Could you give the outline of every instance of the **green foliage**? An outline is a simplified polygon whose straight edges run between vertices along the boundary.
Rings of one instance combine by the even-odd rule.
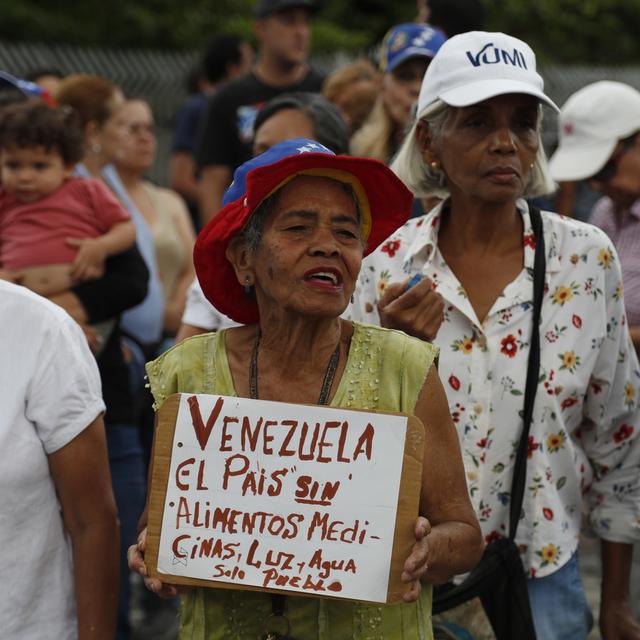
[[[117,47],[189,50],[200,49],[210,36],[223,31],[238,33],[251,39],[255,0],[189,0],[188,4],[169,0],[46,0],[2,0],[0,39]],[[500,30],[522,38],[534,48],[541,62],[596,64],[637,64],[640,60],[640,0],[485,0],[487,18],[485,27],[489,30]],[[392,24],[413,20],[416,10],[416,0],[326,0],[325,7],[314,23],[314,52],[322,54],[339,50],[355,54],[376,44]]]
[[[33,41],[62,44],[185,50],[199,49],[213,34],[233,31],[252,40],[253,10],[256,0],[191,0],[187,3],[180,3],[173,0],[110,0],[83,0],[77,3],[66,0],[49,0],[45,3],[37,0],[2,0],[0,27],[0,39],[19,41]],[[415,1],[411,0],[389,3],[385,0],[328,0],[322,14],[314,22],[314,51],[321,53],[337,51],[357,52],[374,44],[392,23],[414,19]]]
[[[541,62],[593,65],[637,64],[640,60],[640,0],[487,0],[486,5],[487,13],[486,30],[501,30],[523,39],[531,45]]]

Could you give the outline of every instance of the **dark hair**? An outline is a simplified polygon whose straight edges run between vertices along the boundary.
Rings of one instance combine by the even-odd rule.
[[[48,151],[54,150],[59,152],[66,166],[74,165],[82,159],[84,151],[84,138],[78,115],[69,106],[57,107],[51,107],[37,98],[24,102],[10,105],[0,110],[0,149],[42,146]]]
[[[481,30],[484,22],[485,13],[482,0],[429,0],[429,7],[430,11],[429,22],[432,26],[438,27],[444,31],[449,39],[455,35],[469,31]]]
[[[202,70],[207,80],[212,83],[216,83],[224,79],[228,71],[228,65],[233,64],[240,64],[242,57],[242,53],[241,46],[244,41],[242,37],[236,35],[224,34],[215,37],[208,44],[205,50],[202,65]]]
[[[323,96],[315,93],[301,92],[295,92],[280,95],[267,102],[257,115],[254,125],[254,133],[270,118],[278,112],[285,109],[293,109],[301,111],[312,121],[316,140],[337,154],[349,154],[349,132],[348,127],[338,108]]]
[[[18,103],[23,103],[28,100],[27,96],[20,89],[4,84],[0,84],[0,110],[10,105]]]
[[[184,85],[188,95],[195,95],[201,93],[201,83],[204,78],[204,72],[201,62],[192,67],[185,78]]]

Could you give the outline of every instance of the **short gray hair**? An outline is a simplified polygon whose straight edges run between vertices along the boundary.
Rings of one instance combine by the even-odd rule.
[[[273,210],[278,196],[282,187],[280,187],[261,202],[256,208],[246,223],[239,236],[249,252],[253,252],[257,249],[260,243],[265,223],[267,219]],[[356,193],[351,184],[335,180],[348,195],[352,198],[355,205],[357,222],[361,227],[362,219],[362,210]],[[362,238],[363,248],[367,243]]]
[[[412,192],[417,197],[435,196],[444,198],[449,196],[449,192],[446,182],[446,177],[442,171],[433,169],[424,162],[417,141],[417,129],[418,119],[405,138],[400,150],[392,163],[391,168]],[[529,180],[522,195],[526,197],[535,197],[551,193],[557,189],[550,173],[540,134],[543,114],[542,105],[539,105],[538,130],[538,151]],[[442,135],[445,127],[455,108],[437,99],[421,115],[419,120],[429,127],[433,139],[438,140]]]

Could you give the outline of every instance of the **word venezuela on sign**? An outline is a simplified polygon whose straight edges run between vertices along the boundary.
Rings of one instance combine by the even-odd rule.
[[[176,394],[167,399],[158,414],[150,499],[147,559],[151,574],[171,583],[259,590],[277,590],[382,603],[399,601],[408,587],[400,582],[403,564],[414,543],[413,529],[420,495],[424,431],[419,419],[411,416],[198,394]]]

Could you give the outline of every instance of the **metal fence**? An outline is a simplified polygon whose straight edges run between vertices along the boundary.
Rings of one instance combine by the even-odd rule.
[[[198,60],[197,52],[181,53],[169,51],[121,50],[48,44],[12,43],[0,40],[0,68],[20,77],[38,68],[57,68],[64,74],[84,72],[105,76],[117,83],[127,95],[145,98],[151,104],[158,126],[159,153],[156,163],[151,172],[151,177],[160,183],[166,183],[171,135],[175,115],[186,96],[186,78]],[[542,70],[547,93],[561,106],[569,95],[588,83],[604,79],[622,81],[640,89],[640,67],[548,66]],[[337,51],[336,55],[313,59],[313,65],[325,73],[348,61],[349,57]],[[550,151],[556,143],[556,118],[548,111],[545,117],[544,139],[546,148]]]
[[[27,43],[10,43],[0,40],[0,69],[21,77],[36,69],[53,68],[64,74],[79,73],[89,73],[110,78],[122,88],[126,95],[145,98],[151,105],[158,127],[158,157],[150,177],[161,183],[166,183],[172,126],[175,114],[186,96],[186,78],[198,59],[197,53],[184,53],[156,51],[124,50]]]

